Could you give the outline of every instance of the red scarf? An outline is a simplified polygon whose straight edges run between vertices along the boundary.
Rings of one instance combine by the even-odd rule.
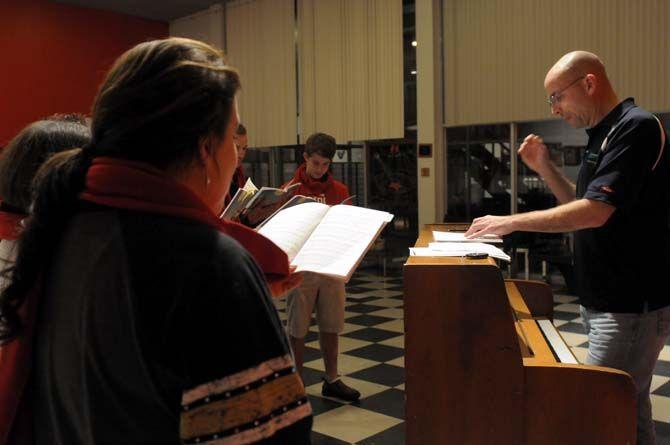
[[[21,229],[20,222],[28,216],[23,214],[0,210],[0,239],[5,240],[16,240],[19,236]]]
[[[238,223],[220,220],[191,190],[175,181],[159,170],[142,163],[112,158],[100,157],[94,160],[87,174],[85,191],[80,194],[80,199],[107,206],[186,218],[198,221],[234,238],[252,255],[264,273],[275,278],[289,276],[289,264],[287,255],[271,241],[253,230]]]

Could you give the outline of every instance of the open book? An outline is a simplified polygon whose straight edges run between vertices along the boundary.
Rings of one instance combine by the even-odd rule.
[[[386,212],[348,205],[329,206],[321,203],[311,202],[290,207],[279,212],[257,231],[271,240],[287,253],[291,265],[296,266],[296,272],[307,271],[326,275],[348,281],[358,265],[386,224],[392,220],[393,215]]]
[[[297,205],[302,204],[309,202],[317,202],[314,198],[301,195],[294,195],[284,204],[272,214],[266,218],[263,222],[256,226],[256,230],[258,231],[269,221],[276,215],[283,210]]]
[[[280,189],[268,187],[257,188],[249,178],[244,186],[238,190],[222,213],[220,218],[226,220],[238,221],[251,227],[255,227],[288,201],[292,196],[295,189],[299,187],[300,183],[293,184],[285,189]]]
[[[257,231],[270,220],[278,213],[283,210],[290,207],[309,202],[317,202],[315,198],[305,196],[301,195],[294,195],[281,207],[268,217],[261,223],[256,227]],[[357,195],[352,195],[344,199],[338,204],[345,204],[351,202]]]

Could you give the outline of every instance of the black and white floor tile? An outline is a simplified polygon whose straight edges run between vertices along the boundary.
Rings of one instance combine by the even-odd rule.
[[[405,444],[404,415],[404,336],[402,275],[397,269],[394,275],[384,276],[360,270],[348,283],[344,331],[340,338],[339,370],[344,381],[361,392],[361,400],[355,403],[348,403],[321,396],[321,378],[324,367],[318,343],[318,329],[313,324],[306,339],[305,364],[303,378],[314,412],[313,445],[359,444],[364,445],[394,445]],[[666,345],[660,356],[651,385],[652,393],[653,414],[656,425],[658,445],[670,445],[670,346]],[[583,362],[587,349],[587,337],[583,331],[579,310],[575,297],[557,292],[555,296],[555,324],[578,359]],[[285,300],[276,301],[281,319],[286,319]]]

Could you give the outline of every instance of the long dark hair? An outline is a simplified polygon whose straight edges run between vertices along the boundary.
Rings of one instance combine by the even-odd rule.
[[[0,295],[0,341],[6,341],[16,336],[21,326],[17,311],[42,272],[48,268],[63,232],[77,207],[77,196],[84,188],[86,174],[92,159],[98,155],[144,162],[163,170],[178,171],[189,166],[198,159],[200,142],[208,138],[223,138],[228,125],[236,94],[240,87],[239,78],[235,70],[226,66],[222,52],[202,42],[179,37],[139,44],[122,55],[113,65],[97,93],[92,110],[91,142],[80,149],[55,155],[42,166],[36,178],[36,193],[31,216],[19,241],[17,258],[9,284]]]

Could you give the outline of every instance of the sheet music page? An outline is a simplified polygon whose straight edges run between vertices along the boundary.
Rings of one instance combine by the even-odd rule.
[[[262,227],[257,231],[272,241],[284,251],[288,254],[289,261],[293,261],[303,245],[315,228],[324,217],[329,210],[329,206],[325,204],[313,202],[310,202],[287,208],[279,212]]]
[[[348,205],[337,205],[332,207],[321,222],[316,228],[292,262],[297,267],[297,271],[310,271],[348,280],[358,264],[383,228],[394,217],[390,213]]]
[[[506,261],[510,261],[510,257],[502,250],[490,244],[473,242],[468,243],[456,242],[431,242],[426,250],[414,251],[429,257],[429,251],[438,254],[434,256],[463,256],[469,253],[487,253],[489,256],[505,260]]]
[[[301,195],[294,195],[290,200],[268,217],[261,223],[256,227],[257,232],[265,225],[277,214],[283,210],[298,205],[309,202],[317,202],[314,198]]]
[[[465,237],[463,232],[453,232],[433,231],[433,237],[436,242],[473,242],[496,243],[502,243],[503,241],[499,236],[495,235],[483,235],[482,237],[474,238],[469,239]]]

